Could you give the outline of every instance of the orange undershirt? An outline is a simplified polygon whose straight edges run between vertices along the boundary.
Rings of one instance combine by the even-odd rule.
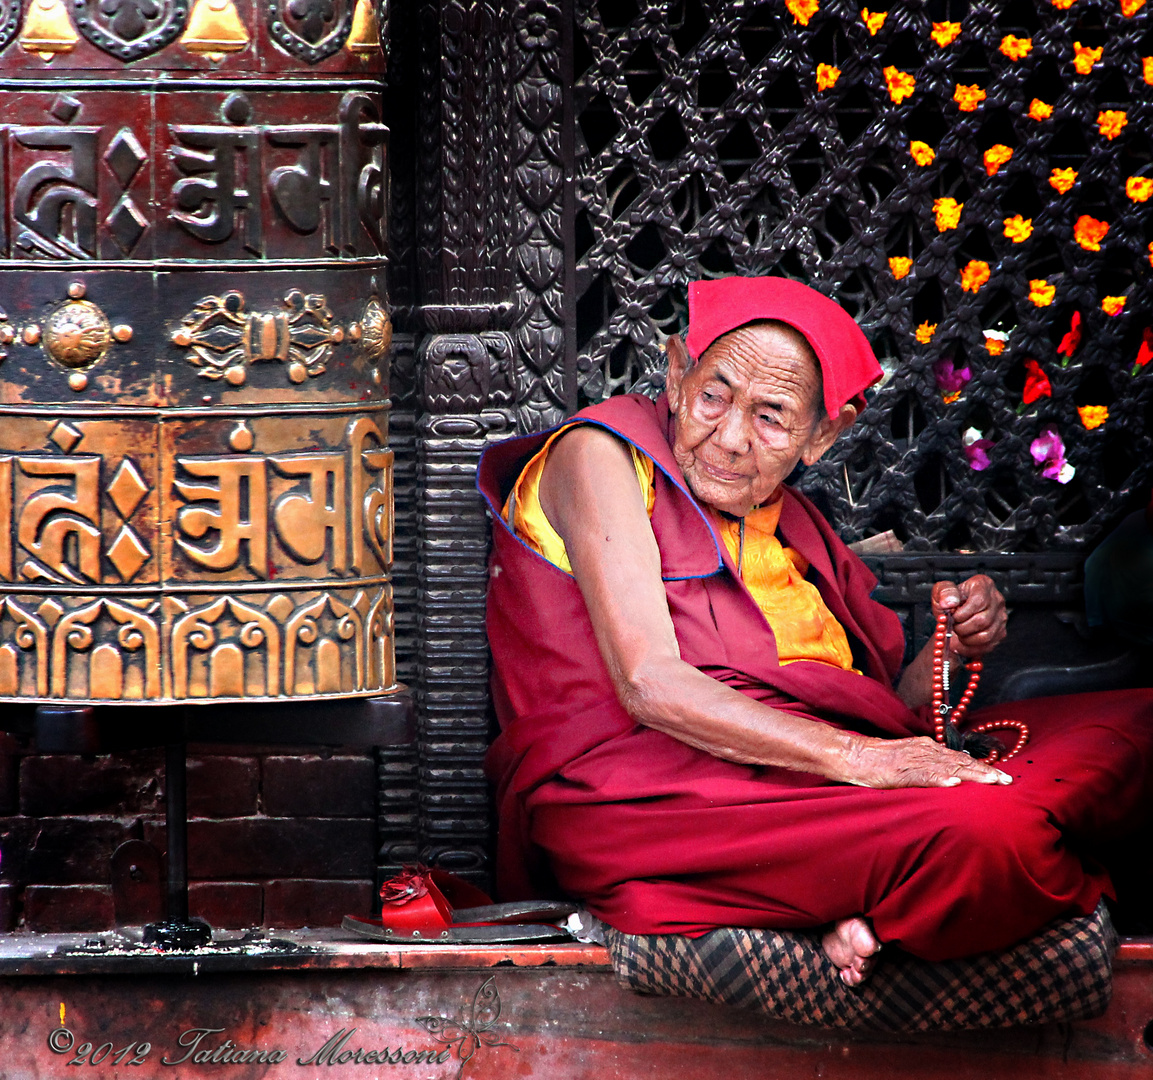
[[[741,551],[740,520],[713,516],[733,563],[739,566],[742,579],[773,631],[781,665],[800,660],[818,661],[850,671],[854,667],[846,633],[826,606],[816,587],[804,579],[809,565],[799,553],[782,545],[775,535],[782,505],[779,499],[746,515],[744,545]],[[523,469],[503,510],[504,519],[511,522],[514,532],[531,548],[562,571],[572,573],[563,539],[556,533],[539,503],[539,484],[547,455],[557,437],[569,428],[557,431]],[[653,485],[654,463],[634,447],[630,448],[638,482],[645,497],[647,511],[651,515],[655,494]]]

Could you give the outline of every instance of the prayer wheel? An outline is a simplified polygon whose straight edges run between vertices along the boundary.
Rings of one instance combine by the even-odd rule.
[[[15,0],[0,7],[0,202],[0,699],[45,703],[163,703],[369,696],[394,688],[392,591],[392,453],[388,447],[388,356],[391,335],[384,276],[387,136],[380,93],[386,11],[366,0]]]

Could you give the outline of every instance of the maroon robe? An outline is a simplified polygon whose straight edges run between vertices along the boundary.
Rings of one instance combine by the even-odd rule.
[[[488,607],[494,701],[501,729],[486,761],[499,806],[497,873],[500,892],[509,899],[559,890],[579,899],[607,923],[630,933],[702,933],[721,925],[800,929],[859,914],[872,918],[877,935],[929,960],[1008,946],[1062,913],[1091,911],[1109,884],[1105,871],[1077,854],[1073,844],[1122,829],[1144,802],[1153,737],[1153,691],[1065,698],[1059,710],[1042,700],[997,707],[994,715],[1026,719],[1035,733],[1026,751],[1008,765],[1014,785],[874,791],[835,783],[810,773],[730,763],[634,722],[618,702],[576,581],[522,543],[499,516],[507,492],[546,434],[499,444],[485,454],[477,481],[495,518]],[[653,523],[673,625],[683,660],[755,699],[812,720],[882,738],[929,734],[926,712],[911,712],[892,689],[905,646],[897,616],[868,598],[876,580],[804,497],[786,488],[779,537],[810,561],[809,577],[847,633],[861,675],[807,660],[779,666],[772,631],[737,574],[705,511],[688,490],[670,449],[671,423],[666,401],[627,395],[585,410],[574,419],[611,429],[656,462]]]

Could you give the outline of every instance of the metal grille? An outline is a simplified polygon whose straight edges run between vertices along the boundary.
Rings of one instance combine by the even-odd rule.
[[[1152,322],[1150,287],[1153,222],[1130,177],[1149,177],[1153,29],[1145,8],[1126,16],[1119,0],[1078,0],[1065,10],[1048,2],[892,2],[879,28],[846,0],[804,3],[749,5],[736,0],[576,0],[574,38],[577,201],[565,237],[575,250],[575,322],[580,405],[632,388],[652,390],[663,383],[662,337],[685,326],[685,285],[695,277],[775,273],[804,280],[839,300],[860,322],[888,373],[851,434],[801,479],[849,541],[892,528],[912,551],[1082,548],[1126,508],[1151,476],[1152,368],[1137,368],[1143,333]],[[1061,436],[1073,477],[1047,478],[1030,445],[1047,429]],[[961,441],[971,427],[992,442],[989,468],[974,471]],[[1052,393],[1022,407],[1029,359],[1049,378]],[[1074,236],[1081,218],[1109,223],[1099,251],[1087,250]],[[946,364],[972,376],[950,403],[935,372]],[[939,229],[934,207],[939,198],[964,204],[956,227]],[[1082,339],[1070,358],[1057,352],[1076,312],[1082,321]],[[885,69],[912,77],[913,93],[895,102]],[[1105,424],[1089,430],[1077,410],[1083,406],[1108,406]],[[961,34],[944,46],[933,39],[934,23],[960,22]],[[1011,240],[1004,223],[1018,215],[1033,226],[1028,239]],[[532,401],[520,412],[522,426],[538,426],[549,410]],[[1075,170],[1076,181],[1063,193],[1049,183],[1053,169]],[[985,95],[968,111],[957,102],[958,87],[973,87]],[[932,164],[919,165],[909,150],[915,139],[934,151]],[[986,331],[1009,334],[1004,352],[993,356]],[[833,86],[818,88],[819,64],[840,71]],[[1107,138],[1109,112],[1126,114],[1120,134]],[[997,169],[985,153],[998,145],[1013,152]],[[990,276],[974,290],[962,285],[984,263]],[[1125,297],[1120,315],[1102,310],[1108,297]],[[909,272],[898,279],[889,259],[910,259]],[[916,336],[921,325],[936,327],[926,342]]]

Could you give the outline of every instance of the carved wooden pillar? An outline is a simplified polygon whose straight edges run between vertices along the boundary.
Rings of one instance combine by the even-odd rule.
[[[491,828],[482,762],[490,734],[488,707],[488,649],[483,627],[488,535],[483,507],[474,487],[476,463],[487,443],[511,433],[511,338],[508,329],[512,288],[508,134],[510,19],[499,0],[463,3],[458,0],[438,0],[420,8],[420,33],[423,47],[417,252],[425,336],[418,352],[423,414],[418,422],[418,489],[420,496],[418,719],[421,733],[421,824],[424,861],[485,879]]]

